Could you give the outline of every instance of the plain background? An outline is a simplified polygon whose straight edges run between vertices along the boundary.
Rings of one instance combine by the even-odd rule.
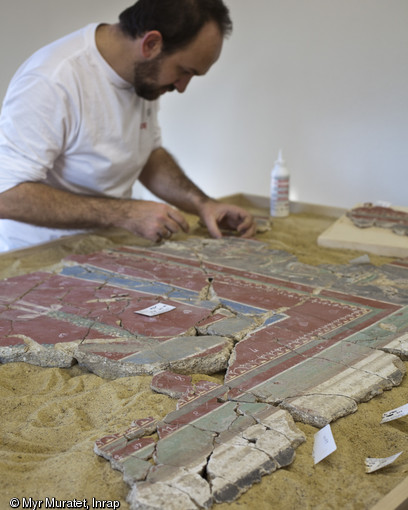
[[[385,201],[395,205],[408,206],[408,29],[408,0],[226,0],[234,23],[234,33],[226,42],[220,60],[205,77],[194,78],[183,95],[173,92],[162,97],[160,114],[164,144],[176,157],[190,177],[211,196],[218,197],[240,192],[265,196],[269,194],[270,170],[281,147],[291,174],[291,199],[304,202],[345,207],[364,201]],[[42,45],[94,21],[116,22],[118,13],[133,2],[122,0],[1,0],[0,31],[0,101],[4,96],[10,79],[22,61]],[[148,198],[142,188],[136,187],[134,192]]]

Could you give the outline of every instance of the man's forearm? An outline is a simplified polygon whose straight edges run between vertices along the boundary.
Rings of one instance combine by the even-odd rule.
[[[97,197],[79,195],[59,190],[38,182],[26,182],[0,194],[0,218],[9,219],[45,227],[69,229],[118,227],[126,229],[135,234],[153,241],[158,241],[182,230],[187,232],[189,227],[183,215],[169,205],[150,201]]]
[[[172,156],[164,148],[160,148],[153,151],[139,178],[143,185],[158,197],[186,212],[198,214],[200,210],[200,206],[204,203],[212,200],[188,178]]]
[[[52,228],[90,228],[118,226],[126,213],[126,201],[115,199],[94,197],[78,195],[53,188],[45,184],[36,182],[24,182],[15,187],[0,194],[0,218],[9,219]]]

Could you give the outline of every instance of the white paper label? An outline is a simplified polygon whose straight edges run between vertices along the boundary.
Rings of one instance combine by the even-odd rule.
[[[175,309],[176,307],[162,303],[158,303],[150,307],[140,310],[133,312],[142,315],[151,317],[159,315],[170,311]]]
[[[402,451],[392,456],[385,458],[366,458],[365,463],[366,467],[366,471],[367,473],[371,473],[387,466],[394,462],[403,452]]]
[[[337,449],[333,436],[330,425],[330,423],[323,428],[315,434],[314,439],[313,455],[314,463],[316,464],[328,456],[332,453]]]
[[[384,423],[398,419],[408,415],[408,404],[407,404],[393,410],[387,412],[383,414],[382,419],[380,423]]]

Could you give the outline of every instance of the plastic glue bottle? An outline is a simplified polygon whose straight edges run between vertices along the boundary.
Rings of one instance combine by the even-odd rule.
[[[284,217],[288,216],[290,211],[289,206],[289,189],[290,179],[289,172],[285,165],[285,162],[282,157],[282,150],[279,150],[278,159],[276,160],[271,172],[270,206],[270,215],[273,217]]]

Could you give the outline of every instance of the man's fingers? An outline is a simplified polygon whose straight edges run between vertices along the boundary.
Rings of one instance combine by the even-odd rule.
[[[188,232],[189,226],[183,215],[176,210],[170,209],[161,220],[161,224],[158,229],[155,235],[154,242],[160,242],[163,240],[168,239],[174,234],[182,230],[185,232]]]
[[[245,238],[249,238],[254,236],[256,232],[256,225],[251,216],[246,216],[243,221],[238,225],[237,230],[240,235]]]
[[[210,216],[208,219],[204,219],[207,229],[211,237],[218,239],[222,238],[222,234],[217,222],[216,218]]]
[[[175,226],[174,223],[166,223],[167,228],[173,233],[176,233],[179,229],[180,227],[186,234],[189,230],[189,225],[184,216],[175,209],[171,209],[167,214],[169,218],[175,222]]]

